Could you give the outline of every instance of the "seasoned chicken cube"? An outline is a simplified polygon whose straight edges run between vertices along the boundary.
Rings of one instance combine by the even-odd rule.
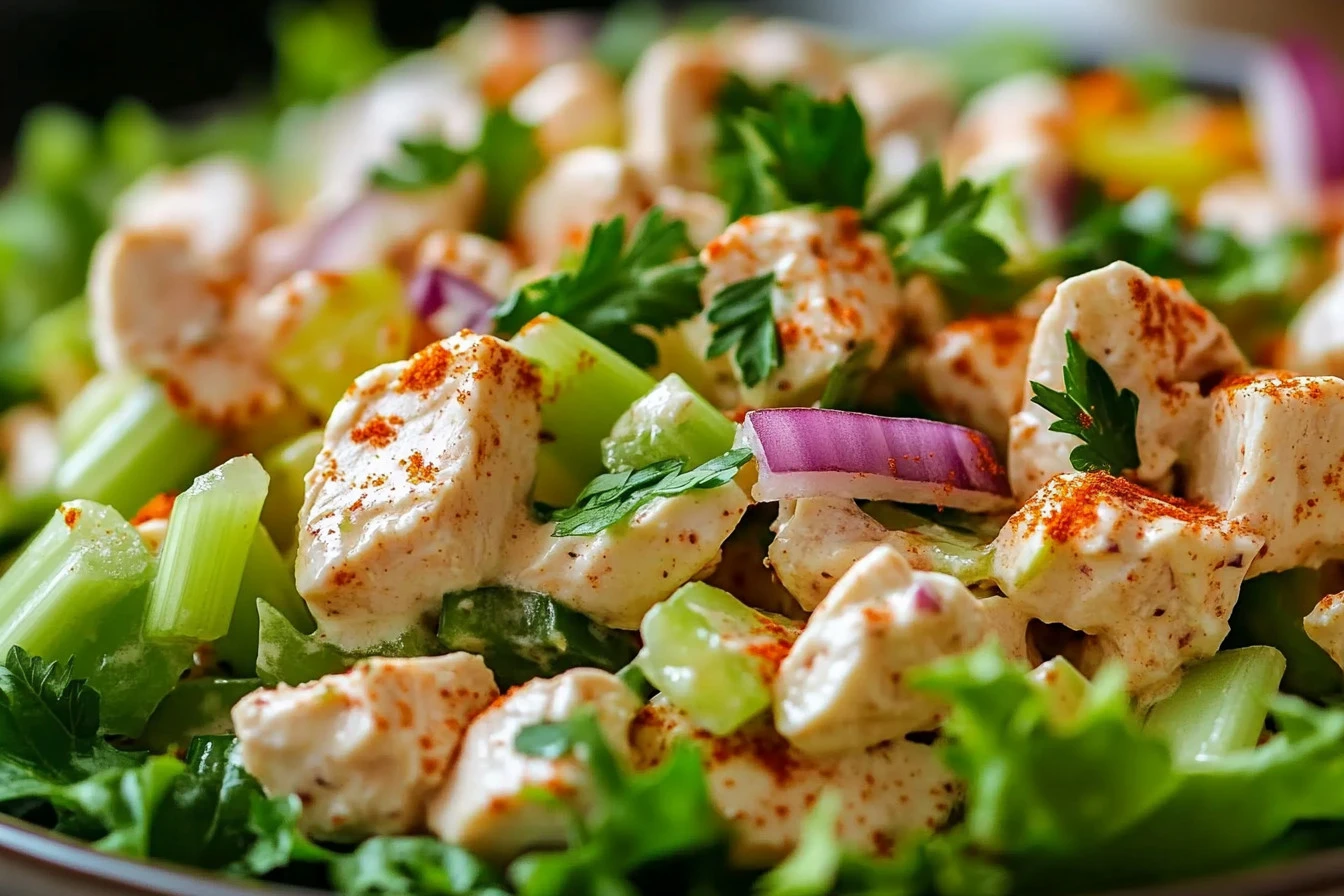
[[[770,372],[764,381],[743,389],[743,400],[751,407],[806,405],[818,398],[831,371],[865,341],[874,344],[868,363],[873,370],[882,364],[898,337],[903,296],[880,236],[863,232],[858,212],[848,209],[825,211],[798,209],[744,218],[731,224],[721,235],[704,247],[699,256],[707,271],[700,287],[707,307],[719,290],[733,283],[772,272],[775,277],[771,300],[782,352],[782,365]],[[703,342],[698,353],[703,356],[709,337],[709,327],[688,331]]]
[[[1131,389],[1139,399],[1136,439],[1141,463],[1134,475],[1141,482],[1164,490],[1170,485],[1172,469],[1185,443],[1196,435],[1208,403],[1205,384],[1246,368],[1245,361],[1226,328],[1191,298],[1179,283],[1151,277],[1129,263],[1116,262],[1106,267],[1062,282],[1038,323],[1029,353],[1021,410],[1010,419],[1008,467],[1014,494],[1023,501],[1054,475],[1072,471],[1069,454],[1080,443],[1074,435],[1048,431],[1056,417],[1031,402],[1031,381],[1063,392],[1067,333],[1071,333],[1085,351],[1104,368],[1118,389]]]
[[[595,60],[579,59],[559,63],[542,71],[512,98],[509,109],[517,120],[532,127],[538,145],[548,158],[583,146],[619,144],[622,132],[621,89],[614,76]]]
[[[619,150],[601,147],[585,147],[557,156],[527,189],[520,200],[513,224],[514,235],[526,259],[531,263],[547,267],[556,264],[567,251],[577,251],[583,248],[594,224],[622,215],[629,229],[650,205],[651,197],[640,174]]]
[[[820,29],[801,22],[784,19],[752,20],[734,17],[724,22],[712,35],[728,68],[757,86],[766,87],[782,82],[799,85],[824,98],[832,99],[843,93],[846,59],[831,40]]]
[[[1228,379],[1213,391],[1206,426],[1188,451],[1186,490],[1190,497],[1211,503],[1233,518],[1249,524],[1266,542],[1263,550],[1250,566],[1251,575],[1321,564],[1344,554],[1344,438],[1344,380],[1334,377],[1300,377],[1285,373],[1266,373]]]
[[[1120,660],[1128,669],[1130,689],[1143,703],[1159,698],[1177,684],[1183,666],[1214,654],[1228,632],[1228,619],[1244,579],[1264,540],[1250,526],[1211,507],[1158,495],[1126,480],[1097,472],[1063,474],[1051,480],[1008,520],[994,544],[994,576],[1011,603],[1045,623],[1058,623],[1089,636],[1090,656]]]
[[[670,185],[659,188],[655,193],[654,202],[669,218],[680,220],[686,225],[688,236],[692,246],[699,248],[709,243],[727,227],[727,208],[723,200],[709,193],[697,192]]]
[[[634,720],[633,739],[637,765],[648,767],[658,764],[678,741],[688,738],[702,753],[711,798],[734,833],[732,858],[741,865],[763,866],[780,860],[798,844],[804,820],[825,792],[836,792],[842,802],[836,834],[843,843],[865,854],[889,855],[903,839],[936,829],[947,820],[957,800],[957,785],[933,746],[900,740],[868,748],[818,756],[800,752],[762,720],[722,738],[697,727],[682,713],[659,697],[641,710]]]
[[[349,648],[389,641],[438,611],[443,593],[482,585],[498,567],[502,546],[532,484],[540,426],[538,377],[532,365],[513,347],[490,336],[460,335],[432,344],[407,361],[383,365],[360,376],[330,415],[316,464],[306,478],[306,496],[300,519],[296,572],[298,587],[328,637]]]
[[[1242,172],[1213,183],[1200,194],[1196,215],[1197,222],[1204,227],[1228,230],[1241,240],[1252,245],[1268,243],[1273,237],[1290,230],[1315,228],[1316,224],[1310,209],[1293,202],[1289,197],[1275,192],[1263,176]]]
[[[571,669],[551,679],[536,679],[510,691],[478,716],[467,730],[458,761],[440,790],[432,797],[428,810],[428,827],[443,840],[462,846],[488,860],[503,863],[530,849],[564,846],[571,821],[564,807],[536,797],[535,791],[545,792],[582,814],[590,809],[592,795],[589,771],[581,759],[572,755],[550,758],[525,755],[514,746],[520,732],[532,725],[566,721],[581,712],[593,712],[608,745],[622,760],[630,759],[629,728],[640,704],[630,689],[614,676],[595,669]]]
[[[1323,283],[1300,308],[1290,324],[1285,338],[1283,363],[1292,370],[1313,375],[1344,376],[1344,272],[1339,272]]]
[[[624,89],[625,140],[630,160],[651,186],[671,185],[693,190],[708,190],[713,186],[710,163],[718,135],[715,113],[727,69],[715,45],[699,36],[673,33],[657,41],[643,52]]]
[[[939,699],[911,687],[904,679],[907,672],[940,658],[964,652],[979,643],[989,631],[979,602],[957,579],[936,573],[915,572],[897,550],[886,545],[874,549],[849,569],[817,607],[781,665],[773,686],[775,728],[797,748],[813,754],[858,749],[936,728],[945,710]]]
[[[409,659],[375,658],[361,662],[348,672],[328,676],[300,686],[258,690],[242,698],[233,708],[232,717],[244,768],[260,781],[269,795],[296,794],[303,804],[301,825],[308,834],[336,840],[355,840],[372,835],[413,833],[424,829],[426,803],[448,774],[469,722],[499,695],[492,674],[479,656],[458,652],[444,656]]]
[[[428,234],[421,242],[416,253],[417,268],[438,267],[467,278],[501,301],[510,293],[518,267],[517,259],[508,246],[479,234],[456,231],[439,230]],[[455,333],[459,328],[441,331],[446,334]]]
[[[850,67],[846,77],[848,88],[864,119],[866,137],[874,149],[889,135],[896,133],[910,135],[926,150],[935,149],[952,126],[958,103],[958,88],[953,74],[945,64],[935,56],[917,51],[900,51],[866,59]]]
[[[1303,620],[1304,629],[1309,638],[1318,645],[1340,666],[1344,668],[1344,592],[1324,596]]]
[[[926,345],[909,354],[907,365],[916,386],[924,400],[946,420],[984,431],[1000,446],[1007,443],[1010,417],[1020,410],[1023,397],[1022,387],[1027,371],[1028,355],[1036,325],[1035,321],[1012,313],[988,317],[969,317],[953,322],[935,333]]]

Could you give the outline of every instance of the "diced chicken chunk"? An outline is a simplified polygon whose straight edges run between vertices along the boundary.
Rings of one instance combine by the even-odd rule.
[[[1289,230],[1311,228],[1314,224],[1311,210],[1293,202],[1289,197],[1276,193],[1262,176],[1249,173],[1240,173],[1213,183],[1200,194],[1196,217],[1201,226],[1228,230],[1240,239],[1253,245],[1266,243],[1276,236]]]
[[[1344,272],[1339,272],[1322,284],[1300,308],[1290,324],[1285,338],[1283,363],[1292,370],[1315,375],[1344,376]]]
[[[10,494],[16,496],[31,495],[49,486],[60,457],[60,448],[56,420],[48,410],[37,404],[22,404],[11,408],[0,415],[0,463],[3,467],[3,481]]]
[[[582,146],[619,144],[622,130],[620,86],[612,74],[594,60],[580,59],[558,63],[544,70],[513,97],[509,109],[518,121],[533,127],[537,143],[546,156],[553,157]]]
[[[711,798],[734,832],[733,859],[740,864],[756,866],[777,862],[798,844],[802,824],[819,798],[826,792],[838,793],[842,808],[835,832],[843,843],[866,854],[888,855],[904,838],[936,829],[947,820],[957,800],[956,783],[933,747],[902,740],[867,748],[815,757],[795,749],[765,722],[755,722],[731,735],[718,737],[693,725],[685,715],[657,697],[635,719],[633,734],[637,763],[645,768],[658,764],[678,741],[687,738],[701,750]]]
[[[847,358],[858,344],[871,341],[870,368],[879,368],[898,337],[903,295],[880,237],[864,232],[857,212],[845,208],[827,212],[799,209],[744,218],[734,223],[699,253],[707,271],[700,288],[706,306],[724,286],[767,273],[775,274],[772,303],[782,351],[782,366],[770,372],[764,381],[742,391],[745,402],[752,407],[801,405],[818,398],[830,372]],[[691,331],[707,342],[709,329]]]
[[[246,262],[248,244],[269,222],[272,216],[269,199],[261,180],[243,163],[227,156],[199,161],[180,170],[151,172],[134,183],[118,198],[112,214],[113,227],[135,230],[177,229],[186,234],[193,253],[213,275],[225,277],[241,272]]]
[[[782,82],[797,84],[822,97],[834,98],[844,91],[845,59],[836,46],[820,29],[801,22],[783,19],[729,19],[714,33],[713,37],[728,68],[755,85],[766,87]]]
[[[320,454],[306,481],[306,499],[301,513],[296,571],[298,586],[328,637],[349,647],[389,641],[437,611],[444,592],[480,586],[498,567],[500,554],[517,508],[523,505],[532,483],[540,427],[538,377],[532,365],[511,346],[490,336],[459,335],[428,346],[409,360],[380,366],[359,377],[329,417]]]
[[[915,572],[897,550],[881,545],[851,567],[819,605],[781,665],[774,683],[774,717],[776,729],[797,748],[814,753],[860,749],[916,731],[933,730],[941,720],[944,708],[940,700],[911,687],[903,678],[907,672],[945,656],[964,652],[983,640],[988,630],[979,602],[957,579],[936,573]]]
[[[510,292],[518,267],[517,260],[508,246],[479,234],[457,231],[440,230],[430,233],[421,241],[416,254],[417,268],[439,267],[467,278],[492,295],[502,300]],[[443,331],[448,335],[458,330]]]
[[[353,670],[295,687],[286,686],[256,691],[242,698],[231,711],[243,766],[262,783],[268,795],[297,794],[303,805],[302,828],[310,834],[336,840],[354,840],[373,835],[413,833],[424,829],[426,803],[450,770],[470,721],[499,695],[492,674],[479,656],[460,652],[444,656],[409,659],[375,658],[361,662]]]
[[[674,34],[660,39],[644,51],[624,87],[625,135],[629,157],[651,186],[673,185],[693,190],[708,190],[712,185],[710,162],[717,138],[715,110],[727,70],[715,45],[694,35]]]
[[[702,247],[719,235],[727,227],[727,207],[721,199],[709,193],[697,192],[670,185],[659,188],[655,193],[654,202],[669,218],[681,220],[686,226],[689,239],[693,247]]]
[[[1131,389],[1138,397],[1137,443],[1141,463],[1134,475],[1140,482],[1164,489],[1170,484],[1171,471],[1185,443],[1195,435],[1208,403],[1200,385],[1246,368],[1245,361],[1226,328],[1191,298],[1179,283],[1154,278],[1126,262],[1116,262],[1106,267],[1062,282],[1038,323],[1029,353],[1021,410],[1010,420],[1009,471],[1014,494],[1022,501],[1056,474],[1072,471],[1069,454],[1080,441],[1073,435],[1048,431],[1056,417],[1031,402],[1031,381],[1063,392],[1066,351],[1065,332],[1071,333],[1084,350],[1104,368],[1118,389]]]
[[[1327,560],[1344,557],[1344,533],[1339,526],[1344,518],[1344,380],[1334,377],[1300,377],[1280,372],[1231,378],[1213,391],[1206,426],[1188,451],[1186,492],[1193,498],[1212,503],[1233,518],[1246,522],[1265,540],[1265,548],[1250,566],[1251,575],[1321,564]]]
[[[582,711],[593,712],[608,744],[620,758],[629,759],[629,727],[640,705],[631,690],[613,675],[594,669],[569,670],[551,679],[535,679],[511,691],[478,716],[467,730],[458,761],[442,788],[433,796],[428,809],[428,827],[444,841],[460,845],[491,861],[504,862],[530,849],[563,846],[571,822],[564,808],[536,798],[532,791],[545,791],[580,813],[587,811],[591,798],[590,776],[582,760],[571,755],[549,758],[525,755],[514,748],[519,732],[532,725],[565,721]]]
[[[618,150],[601,147],[584,147],[556,157],[522,195],[513,225],[514,233],[524,255],[530,262],[544,266],[554,265],[566,252],[582,249],[594,224],[623,214],[628,228],[649,207],[651,198],[639,173]]]
[[[1228,619],[1246,575],[1264,540],[1242,521],[1230,520],[1216,509],[1158,495],[1128,481],[1097,472],[1063,474],[1052,479],[1009,519],[995,542],[994,575],[1011,603],[1045,623],[1058,623],[1090,636],[1091,656],[1119,659],[1128,669],[1130,690],[1144,702],[1159,698],[1179,681],[1181,667],[1214,654],[1228,632]]]
[[[474,78],[483,97],[492,104],[501,105],[548,67],[581,56],[591,40],[591,20],[580,11],[563,11],[522,15],[509,14],[492,5],[479,6],[467,22],[450,38],[451,59],[460,61]]]
[[[923,399],[945,419],[983,431],[1001,446],[1007,443],[1010,419],[1021,407],[1029,353],[1036,322],[1012,313],[988,317],[969,317],[954,322],[939,330],[925,346],[910,355],[906,364]]]
[[[865,132],[876,165],[875,182],[879,188],[895,189],[928,154],[936,150],[951,128],[958,103],[957,86],[949,68],[935,57],[919,52],[893,52],[862,61],[851,67],[847,74],[847,86],[865,121]]]
[[[1304,629],[1309,638],[1318,645],[1340,666],[1344,668],[1344,592],[1324,596],[1303,620]]]

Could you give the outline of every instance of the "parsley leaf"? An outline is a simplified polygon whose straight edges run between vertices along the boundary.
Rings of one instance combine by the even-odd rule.
[[[699,288],[704,269],[695,258],[680,258],[691,250],[684,222],[668,218],[656,206],[639,221],[625,246],[625,220],[622,216],[594,225],[577,270],[560,271],[516,289],[495,315],[500,331],[515,332],[537,315],[547,311],[614,349],[639,366],[648,367],[657,362],[657,345],[635,327],[646,326],[661,330],[694,316],[702,309]]]
[[[246,826],[253,836],[249,849],[229,868],[232,872],[260,877],[296,862],[326,863],[335,858],[335,854],[315,844],[300,831],[298,825],[302,810],[302,804],[298,796],[292,794],[268,798],[258,794],[251,802]]]
[[[471,153],[451,148],[440,138],[432,136],[402,139],[399,143],[400,155],[389,164],[377,167],[369,175],[371,185],[378,188],[400,192],[417,191],[451,181],[471,158]]]
[[[739,78],[730,78],[720,95],[719,140],[714,165],[719,192],[729,206],[729,219],[811,204],[835,207],[863,208],[873,164],[867,150],[863,120],[851,96],[832,102],[819,99],[797,85],[780,83],[762,92]]]
[[[185,769],[181,762],[169,756],[154,756],[138,767],[107,769],[52,794],[53,801],[66,810],[81,813],[84,823],[93,823],[107,832],[92,844],[98,849],[139,858],[158,857],[152,847],[155,818],[160,806],[169,796]]]
[[[1032,381],[1033,402],[1059,418],[1049,427],[1050,431],[1071,434],[1085,442],[1073,450],[1070,459],[1075,469],[1081,471],[1103,470],[1117,476],[1139,466],[1140,460],[1136,438],[1138,397],[1128,389],[1119,392],[1104,368],[1084,351],[1070,332],[1066,331],[1067,358],[1063,371],[1065,391],[1060,392]]]
[[[343,896],[481,896],[505,893],[494,871],[486,864],[464,849],[426,836],[381,836],[365,841],[352,854],[336,857],[331,866],[332,881]]]
[[[893,264],[904,279],[920,273],[932,277],[946,292],[959,297],[994,298],[1011,294],[1014,285],[1003,269],[1009,256],[1002,243],[979,221],[994,193],[994,184],[978,185],[964,179],[947,188],[939,161],[933,160],[920,167],[896,192],[881,202],[866,217],[870,226],[883,235],[893,252]]]
[[[845,359],[829,373],[819,404],[820,408],[837,409],[853,409],[858,405],[871,372],[869,361],[875,346],[872,341],[865,341],[858,344]]]
[[[764,380],[770,372],[782,364],[782,351],[773,311],[774,273],[767,273],[729,284],[718,291],[711,299],[707,316],[714,329],[706,354],[710,360],[735,347],[734,357],[744,385],[752,387]]]
[[[638,509],[656,498],[677,496],[691,490],[712,489],[728,483],[752,455],[748,448],[731,450],[688,471],[683,469],[685,462],[681,459],[667,459],[636,470],[598,475],[586,486],[572,506],[548,511],[547,518],[556,523],[553,533],[555,537],[595,534],[625,519]]]

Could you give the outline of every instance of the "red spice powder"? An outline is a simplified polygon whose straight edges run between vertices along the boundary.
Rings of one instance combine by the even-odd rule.
[[[1015,528],[1044,526],[1046,533],[1051,540],[1062,543],[1083,535],[1097,523],[1099,506],[1108,503],[1125,507],[1131,512],[1149,520],[1172,518],[1196,527],[1221,526],[1227,522],[1227,516],[1216,507],[1157,493],[1125,479],[1114,477],[1103,472],[1091,472],[1065,485],[1056,479],[1019,510],[1008,523]]]
[[[398,427],[404,423],[403,418],[396,416],[384,417],[376,414],[363,424],[352,430],[350,436],[351,440],[357,444],[367,443],[378,448],[387,447],[398,435]]]
[[[414,451],[401,465],[406,469],[408,480],[413,484],[433,482],[438,472],[438,468],[425,460],[419,451]]]
[[[399,378],[396,388],[398,392],[416,392],[424,394],[441,385],[446,378],[452,359],[451,353],[440,343],[436,341],[411,358],[408,365]]]
[[[135,526],[146,522],[168,518],[174,505],[176,495],[172,492],[164,492],[153,497],[140,508],[130,521],[131,525]],[[69,520],[67,515],[67,524]]]
[[[65,507],[63,514],[63,519],[68,528],[73,528],[79,520],[82,512],[79,508],[71,507]]]

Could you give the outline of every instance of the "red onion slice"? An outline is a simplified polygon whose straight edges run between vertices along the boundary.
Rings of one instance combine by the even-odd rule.
[[[487,334],[492,328],[493,316],[498,300],[470,278],[440,267],[425,267],[416,272],[407,289],[407,300],[409,309],[440,337],[446,337],[465,329]]]
[[[763,501],[819,496],[893,501],[958,508],[974,512],[1006,510],[1015,506],[1003,467],[999,464],[990,438],[981,432],[961,426],[914,418],[894,418],[830,409],[790,408],[752,411],[747,416],[738,437],[756,456],[759,477],[752,498]]]
[[[1344,75],[1334,59],[1314,42],[1300,38],[1267,50],[1252,65],[1247,94],[1256,127],[1256,137],[1268,175],[1277,190],[1295,199],[1314,201],[1322,184],[1344,176]]]

